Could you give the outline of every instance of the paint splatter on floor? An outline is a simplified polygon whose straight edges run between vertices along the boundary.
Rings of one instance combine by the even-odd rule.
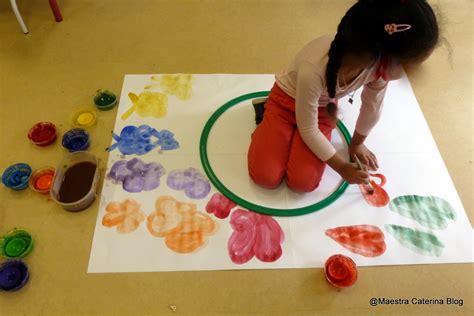
[[[148,125],[141,125],[137,127],[130,125],[123,128],[119,136],[113,133],[113,139],[117,142],[106,149],[109,152],[117,148],[124,155],[129,155],[134,154],[139,155],[143,155],[158,147],[162,150],[166,151],[169,150],[173,150],[179,148],[179,143],[174,138],[174,134],[167,130],[158,131]],[[152,136],[154,139],[152,143]]]
[[[142,117],[150,117],[161,118],[167,115],[168,98],[167,95],[161,93],[145,91],[137,95],[133,93],[129,93],[128,95],[133,104],[121,117],[123,121],[129,117],[135,112]]]
[[[364,198],[369,205],[376,207],[381,207],[385,206],[390,202],[390,198],[388,194],[382,187],[386,184],[386,179],[384,175],[380,174],[370,174],[371,177],[379,178],[382,181],[378,184],[373,180],[371,178],[370,183],[373,189],[373,193],[369,193],[364,185],[358,185],[362,193]]]
[[[173,251],[179,253],[191,253],[200,249],[206,245],[208,236],[214,234],[218,227],[211,217],[206,214],[197,211],[195,204],[180,202],[170,196],[162,196],[155,202],[155,211],[147,217],[147,228],[151,235],[158,237],[164,237],[166,246]]]
[[[231,209],[237,206],[237,204],[233,202],[226,197],[220,193],[215,193],[208,202],[206,206],[206,209],[207,213],[212,213],[218,218],[223,219],[228,217],[231,211]]]
[[[228,251],[230,259],[237,264],[242,264],[251,260],[254,256],[262,262],[273,262],[279,259],[282,254],[282,250],[281,245],[284,240],[284,233],[277,221],[271,217],[253,212],[237,209],[231,215],[230,223],[234,231],[228,241]]]
[[[382,255],[386,249],[386,245],[384,241],[384,234],[378,227],[371,225],[356,225],[352,226],[342,226],[326,230],[325,234],[334,240],[342,246],[352,252],[367,257],[374,257]]]
[[[162,88],[164,92],[169,95],[175,95],[178,99],[183,100],[187,100],[191,98],[193,93],[192,89],[193,77],[191,74],[164,74],[160,76],[162,77],[152,76],[150,80],[158,82],[157,84],[153,84],[145,86],[144,89],[147,90],[157,88]]]
[[[130,233],[136,230],[139,226],[145,219],[145,215],[140,209],[140,205],[135,200],[131,199],[127,199],[121,202],[112,202],[108,203],[105,210],[106,212],[102,220],[102,225],[106,227],[114,227],[115,225],[117,233],[125,234]]]
[[[126,160],[118,160],[113,164],[107,178],[114,180],[115,183],[121,183],[124,190],[131,193],[135,193],[143,191],[150,191],[155,189],[160,186],[160,179],[166,172],[162,165],[154,162],[146,163],[138,158],[135,158],[128,161]]]
[[[431,256],[441,256],[444,246],[442,242],[433,234],[410,228],[402,226],[394,225],[385,225],[386,232],[388,232],[404,246],[422,255]]]
[[[433,229],[445,229],[448,225],[448,220],[456,220],[456,214],[454,209],[448,202],[443,199],[433,196],[404,195],[406,196],[400,196],[394,199],[390,203],[389,209],[403,216],[413,219],[423,226]]]
[[[171,188],[175,190],[183,191],[189,198],[196,199],[201,199],[206,197],[210,192],[211,188],[209,180],[197,169],[193,168],[186,169],[177,169],[172,171],[168,174],[167,181],[167,185]]]

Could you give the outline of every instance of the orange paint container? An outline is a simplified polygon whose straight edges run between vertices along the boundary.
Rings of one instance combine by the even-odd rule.
[[[49,193],[55,173],[55,169],[52,167],[44,167],[34,171],[32,175],[29,180],[29,187],[33,190],[39,193],[45,194]]]

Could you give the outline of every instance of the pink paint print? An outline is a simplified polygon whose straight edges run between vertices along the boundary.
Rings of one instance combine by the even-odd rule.
[[[342,246],[352,252],[367,257],[374,257],[382,255],[386,249],[386,245],[384,241],[384,234],[378,227],[370,225],[357,225],[353,226],[342,226],[326,230],[326,235],[333,239]]]
[[[370,183],[374,191],[370,194],[363,185],[359,185],[361,191],[365,199],[369,205],[376,207],[381,207],[386,206],[390,202],[390,198],[387,192],[382,188],[386,184],[386,179],[384,175],[380,174],[368,174],[372,177],[379,178],[381,182],[378,184],[373,180],[371,178]]]
[[[272,217],[240,209],[236,209],[231,216],[230,223],[234,231],[228,241],[228,252],[232,261],[237,264],[242,264],[247,262],[255,256],[262,262],[273,262],[279,259],[282,254],[282,250],[281,245],[284,240],[284,233],[277,221],[272,218]]]
[[[208,202],[206,206],[206,209],[207,213],[213,213],[217,218],[224,219],[228,217],[230,213],[231,209],[237,206],[237,204],[233,202],[226,197],[220,193],[215,193]]]

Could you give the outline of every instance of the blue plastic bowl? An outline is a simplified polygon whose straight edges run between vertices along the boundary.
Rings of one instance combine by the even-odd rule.
[[[9,291],[15,291],[21,289],[27,282],[29,278],[29,273],[27,265],[23,261],[19,260],[9,260],[0,264],[0,290]]]
[[[69,152],[84,151],[89,147],[90,143],[89,139],[90,139],[88,132],[85,130],[80,128],[72,129],[65,133],[62,139],[62,146],[68,150]]]
[[[23,190],[28,186],[28,182],[30,177],[32,173],[32,168],[28,164],[24,163],[18,163],[8,167],[2,174],[2,182],[5,186],[14,190]]]

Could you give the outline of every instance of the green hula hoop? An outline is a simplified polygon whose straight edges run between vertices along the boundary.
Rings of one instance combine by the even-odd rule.
[[[218,178],[215,174],[209,162],[207,151],[207,145],[209,134],[214,124],[223,113],[233,106],[243,101],[260,97],[264,97],[269,95],[269,91],[260,91],[243,95],[235,98],[222,105],[209,119],[205,125],[200,138],[200,158],[204,170],[211,182],[223,195],[244,208],[263,214],[275,216],[296,216],[303,215],[318,211],[328,206],[338,199],[345,191],[349,184],[344,180],[334,192],[324,199],[314,204],[299,208],[287,209],[282,209],[266,207],[252,203],[238,196],[229,190]],[[344,124],[338,119],[337,126],[348,145],[351,143],[351,136]]]

